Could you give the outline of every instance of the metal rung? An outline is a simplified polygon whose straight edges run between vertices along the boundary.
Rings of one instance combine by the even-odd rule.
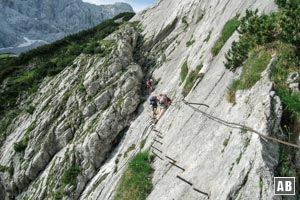
[[[175,164],[177,161],[173,159],[168,156],[165,156],[166,158],[174,162]]]
[[[183,178],[178,175],[177,174],[177,178],[178,178],[184,182],[190,185],[190,186],[194,185],[192,183]]]
[[[209,197],[209,194],[201,191],[199,189],[195,188],[192,189],[194,190],[199,193],[200,193]]]
[[[155,129],[153,129],[153,131],[158,133],[163,134],[161,132]]]
[[[183,171],[185,171],[185,169],[179,166],[173,162],[169,162],[170,164],[182,170]]]
[[[158,134],[156,134],[156,136],[162,139],[163,139],[163,136],[162,136]]]
[[[162,145],[163,143],[155,139],[154,140],[154,141]]]
[[[161,157],[152,150],[152,153],[157,157],[162,160],[164,159]]]
[[[151,147],[155,149],[161,153],[163,152],[160,150],[156,147],[155,147],[152,145]]]

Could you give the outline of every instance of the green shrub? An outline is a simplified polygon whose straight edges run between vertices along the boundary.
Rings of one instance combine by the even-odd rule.
[[[240,23],[238,19],[238,16],[235,17],[226,22],[221,33],[221,35],[214,45],[212,49],[212,53],[215,57],[218,54],[226,42],[231,36],[238,27]]]
[[[287,78],[290,72],[299,72],[300,59],[297,53],[297,49],[293,46],[282,43],[277,43],[276,46],[278,58],[276,64],[271,69],[271,80],[275,83],[274,86],[276,93],[280,98],[285,108],[293,115],[299,115],[300,111],[300,96],[299,92],[293,92],[291,91],[286,83]]]
[[[9,168],[10,167],[0,165],[0,172],[2,172],[2,173],[7,171]]]
[[[145,200],[146,198],[150,193],[153,187],[151,181],[152,168],[150,162],[149,156],[149,152],[145,151],[146,152],[141,152],[136,155],[130,162],[128,168],[124,173],[121,179],[115,195],[114,200]]]
[[[300,0],[275,0],[276,4],[281,8],[284,8],[295,9],[299,8],[300,2]]]
[[[26,138],[24,139],[21,140],[21,141],[14,143],[14,150],[17,152],[21,152],[25,151],[25,150],[27,147],[28,143],[28,139]]]
[[[79,166],[72,166],[66,170],[63,175],[61,179],[62,184],[66,185],[70,184],[71,185],[75,185],[76,183],[76,179],[79,174],[80,174],[81,170]]]
[[[75,55],[75,56],[79,55],[82,51],[82,49],[81,45],[75,44],[77,43],[73,43],[68,46],[67,54],[71,55]]]
[[[27,113],[32,114],[33,114],[33,113],[35,109],[35,107],[31,105],[29,106],[25,109]]]
[[[184,82],[188,73],[188,66],[187,61],[185,61],[181,68],[181,71],[180,75],[181,79],[181,83]]]
[[[83,50],[83,53],[88,54],[94,54],[95,52],[96,47],[97,49],[98,43],[95,41],[91,41],[91,42],[86,44],[86,46]]]
[[[246,11],[246,16],[241,19],[241,23],[239,29],[240,37],[238,42],[234,42],[231,49],[227,52],[226,57],[225,67],[229,69],[235,69],[240,66],[247,59],[249,51],[253,49],[255,46],[260,45],[260,46],[279,41],[295,46],[299,52],[300,46],[300,32],[299,25],[295,21],[300,15],[300,9],[295,9],[290,6],[286,6],[275,13],[258,15],[258,11]]]

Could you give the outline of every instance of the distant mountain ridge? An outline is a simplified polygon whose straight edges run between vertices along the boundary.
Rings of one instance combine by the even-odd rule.
[[[116,3],[112,5],[102,5],[98,6],[83,2],[80,0],[29,0],[25,1],[19,0],[0,0],[0,16],[2,20],[0,22],[0,52],[21,52],[43,43],[47,43],[61,38],[66,35],[94,26],[105,20],[123,12],[133,12],[132,8],[129,4],[123,3]],[[31,42],[27,43],[29,39]]]

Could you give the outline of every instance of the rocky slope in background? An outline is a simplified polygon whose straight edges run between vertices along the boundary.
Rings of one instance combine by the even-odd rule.
[[[64,0],[42,1],[31,0],[29,1],[24,1],[0,0],[0,14],[1,20],[0,24],[1,28],[0,33],[0,52],[21,52],[45,43],[59,39],[66,35],[94,26],[105,20],[114,16],[122,12],[133,12],[132,8],[129,4],[123,3],[116,3],[113,5],[104,5],[98,6],[83,2],[80,0]]]
[[[113,199],[119,181],[131,157],[141,149],[147,149],[152,145],[156,147],[150,149],[163,159],[156,157],[153,164],[154,172],[152,180],[154,187],[147,199],[182,199],[186,200],[199,199],[231,199],[276,199],[273,194],[273,176],[279,159],[278,144],[269,142],[250,132],[222,124],[210,119],[183,103],[182,90],[184,86],[180,79],[181,66],[186,62],[190,72],[203,62],[203,67],[200,72],[202,79],[185,98],[188,101],[208,104],[210,108],[195,106],[212,115],[228,121],[246,125],[266,135],[274,135],[281,119],[282,111],[280,99],[275,95],[269,76],[270,70],[276,59],[271,58],[267,69],[262,73],[262,77],[251,89],[237,92],[235,105],[226,100],[228,85],[241,74],[241,69],[233,73],[224,67],[225,53],[231,46],[232,42],[239,37],[235,32],[216,57],[212,56],[211,49],[226,22],[238,14],[244,15],[246,10],[259,8],[259,12],[268,13],[278,8],[272,1],[249,0],[245,2],[229,0],[185,0],[162,0],[151,7],[135,16],[131,21],[141,21],[137,28],[132,25],[127,25],[111,36],[116,42],[114,49],[107,59],[95,56],[80,55],[71,66],[52,79],[46,79],[40,87],[37,95],[28,98],[36,108],[32,115],[22,113],[9,128],[10,133],[0,150],[0,164],[8,167],[7,171],[1,174],[0,194],[17,195],[17,199],[49,199],[66,197],[63,199]],[[140,104],[142,76],[149,70],[153,76],[159,82],[153,94],[168,93],[173,99],[173,104],[155,127],[149,126],[150,118],[150,110],[147,102]],[[28,145],[24,153],[15,153],[13,145],[25,137],[30,132]],[[170,164],[167,156],[176,160],[176,164],[185,170]],[[192,186],[177,178],[178,175],[192,184]],[[66,180],[70,174],[76,175],[72,179]],[[196,40],[190,45],[186,45],[190,40]],[[160,141],[153,144],[153,138]]]
[[[6,191],[14,193],[25,191],[20,197],[33,199],[58,198],[63,195],[64,189],[65,173],[77,172],[80,177],[80,181],[68,188],[67,192],[72,199],[77,199],[87,183],[95,174],[121,136],[129,125],[136,109],[140,102],[143,73],[140,66],[133,61],[133,51],[137,43],[138,32],[128,24],[122,33],[116,33],[107,39],[115,41],[112,53],[106,57],[82,55],[77,58],[70,67],[54,78],[43,82],[37,94],[30,96],[27,100],[36,108],[32,114],[24,114],[15,119],[11,132],[4,143],[1,152],[1,166],[13,166],[13,177],[8,173],[1,177],[1,182],[4,186]],[[29,140],[27,147],[22,151],[16,152],[16,143]]]

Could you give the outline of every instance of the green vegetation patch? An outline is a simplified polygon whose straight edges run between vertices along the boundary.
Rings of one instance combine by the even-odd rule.
[[[300,171],[299,168],[295,170],[295,166],[293,165],[293,161],[294,162],[292,157],[293,153],[293,152],[290,148],[289,150],[284,148],[285,147],[280,146],[279,151],[279,162],[276,171],[276,176],[289,177],[296,177],[300,175]],[[298,174],[297,172],[298,170]]]
[[[138,20],[131,23],[135,26],[135,27],[138,32],[142,33],[144,30],[140,21]]]
[[[263,185],[263,181],[261,177],[259,183],[260,193],[262,193]]]
[[[235,94],[237,90],[241,90],[250,88],[255,85],[256,82],[260,80],[261,76],[261,73],[265,70],[269,63],[271,59],[271,54],[269,50],[263,47],[261,47],[256,49],[251,52],[249,57],[246,61],[243,67],[243,70],[240,78],[232,82],[228,89],[228,94],[227,98],[229,102],[234,103],[235,103]]]
[[[230,138],[226,138],[223,142],[223,146],[226,147],[228,145]]]
[[[188,66],[187,61],[185,61],[181,68],[180,76],[181,78],[181,83],[184,82],[188,73]]]
[[[285,107],[291,114],[296,115],[294,116],[299,115],[300,111],[300,96],[299,92],[293,92],[291,91],[286,83],[287,78],[290,73],[295,72],[300,73],[300,70],[298,66],[300,65],[300,59],[297,55],[297,51],[296,48],[290,45],[279,43],[277,46],[278,55],[278,59],[274,67],[272,67],[271,72],[271,79],[275,84],[275,90],[278,96],[279,96]]]
[[[204,41],[204,42],[208,42],[210,40],[211,34],[213,30],[210,30],[207,36]]]
[[[190,41],[186,42],[186,47],[188,47],[192,46],[195,42],[197,40],[194,39],[192,40],[188,40]]]
[[[60,185],[58,189],[57,189],[53,195],[54,199],[57,200],[61,200],[66,195],[64,190],[65,186],[70,185],[76,185],[76,180],[78,176],[81,172],[81,170],[79,166],[75,165],[71,165],[70,167],[65,170],[60,181]]]
[[[76,179],[79,174],[80,174],[81,170],[79,166],[72,166],[66,170],[63,175],[61,181],[62,184],[66,185],[70,184],[71,185],[75,185],[76,183]]]
[[[187,78],[183,89],[182,92],[182,93],[185,97],[190,91],[193,87],[198,77],[198,74],[201,69],[204,66],[201,64],[197,66],[195,70],[191,71]]]
[[[148,138],[148,135],[146,138],[141,141],[139,146],[140,150],[144,148],[145,145]]]
[[[22,113],[22,110],[18,109],[14,109],[16,110],[13,110],[8,113],[7,114],[5,118],[0,119],[0,143],[4,140],[6,136],[6,132],[8,128],[13,121],[18,115]]]
[[[185,16],[182,18],[182,22],[184,25],[184,31],[186,31],[189,26],[189,23],[187,21],[187,16]]]
[[[281,146],[280,145],[279,158],[279,163],[276,171],[278,176],[287,177],[293,177],[297,176],[297,175],[294,169],[292,169],[296,166],[293,166],[293,159],[291,155],[293,155],[293,154],[292,150],[288,150]],[[300,171],[298,168],[299,175],[300,177]]]
[[[243,153],[241,151],[237,159],[236,160],[236,164],[240,164],[239,163],[242,157]]]
[[[247,10],[245,15],[240,21],[240,25],[238,31],[240,34],[239,40],[232,43],[231,49],[227,52],[225,56],[226,58],[225,67],[229,69],[234,70],[242,65],[244,61],[248,58],[249,52],[257,46],[263,46],[270,43],[280,40],[287,41],[294,37],[295,33],[299,32],[299,28],[296,27],[295,22],[291,22],[288,26],[287,23],[291,17],[295,19],[300,13],[300,9],[298,14],[289,12],[291,11],[281,10],[276,13],[271,13],[270,15],[264,14],[258,15],[258,10],[252,11]],[[300,36],[297,43],[300,42]],[[288,38],[286,34],[289,34]]]
[[[0,172],[3,172],[8,171],[9,167],[0,165]]]
[[[23,138],[18,142],[14,143],[14,150],[19,153],[24,152],[28,145],[29,140],[31,133],[36,126],[35,122],[33,122],[26,130],[26,131]]]
[[[31,105],[30,105],[26,107],[25,110],[27,113],[32,114],[33,114],[33,113],[35,110],[35,106]]]
[[[16,57],[16,54],[10,53],[0,53],[0,59],[14,57]]]
[[[240,21],[238,20],[238,16],[235,17],[226,22],[221,33],[221,35],[217,41],[215,43],[212,49],[212,53],[215,57],[218,54],[226,42],[231,36],[238,27],[240,25]]]
[[[153,186],[151,182],[152,169],[150,161],[150,156],[148,151],[144,151],[146,152],[141,152],[136,155],[130,162],[128,168],[123,175],[121,179],[114,198],[114,200],[145,200],[148,195],[149,195],[153,187]]]

